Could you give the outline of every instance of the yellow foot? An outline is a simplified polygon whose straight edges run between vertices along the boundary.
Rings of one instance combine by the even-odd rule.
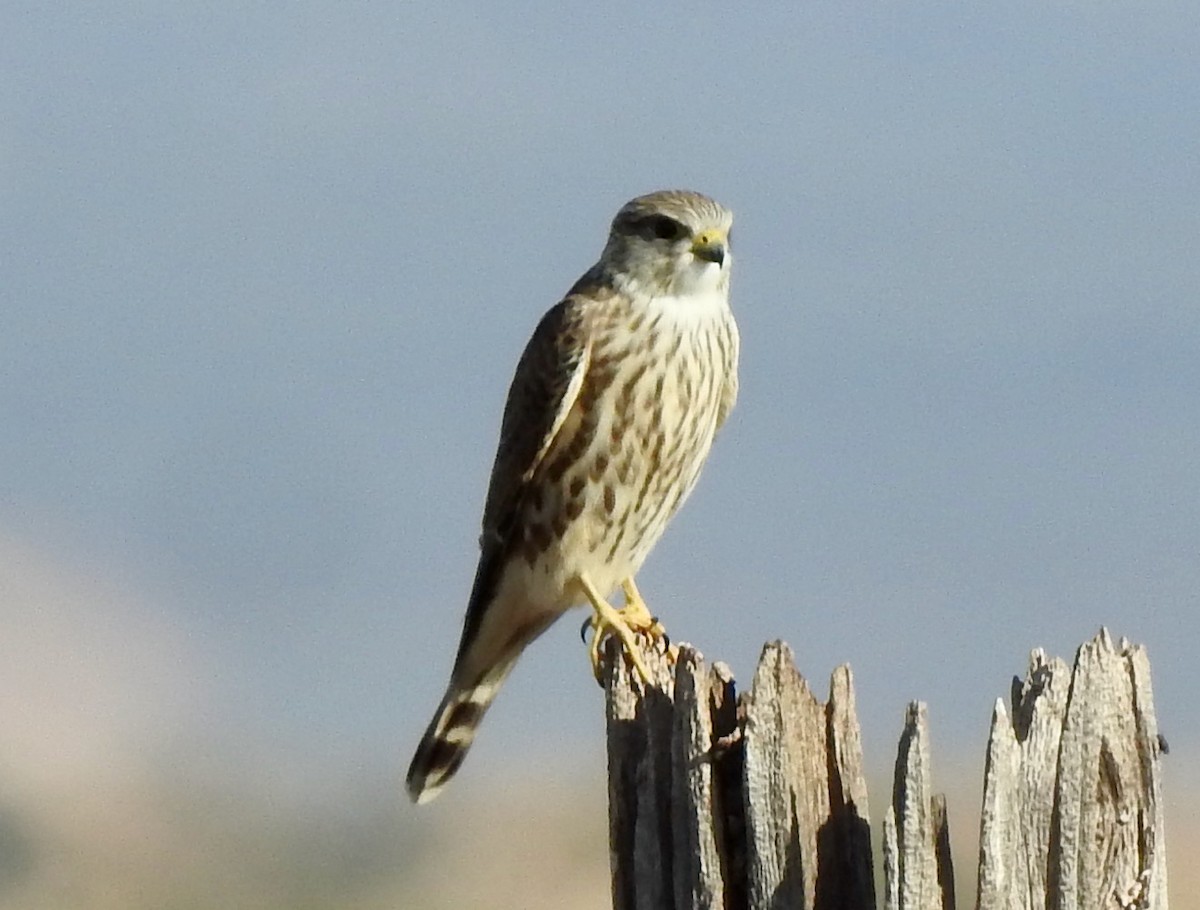
[[[658,624],[656,620],[649,611],[632,578],[622,581],[622,589],[625,599],[625,607],[620,611],[631,623],[636,623],[639,627],[639,631],[649,631]]]
[[[621,611],[622,616],[627,617],[637,632],[647,635],[655,645],[660,641],[665,643],[665,653],[670,663],[674,664],[678,656],[678,648],[671,644],[664,627],[658,619],[650,613],[632,577],[621,583],[626,605]]]
[[[580,584],[593,608],[593,617],[584,624],[584,630],[590,627],[592,636],[589,646],[589,657],[596,679],[602,682],[601,655],[605,640],[614,635],[620,639],[623,650],[645,684],[650,684],[650,675],[643,659],[639,636],[645,636],[653,642],[666,639],[665,629],[650,613],[630,578],[622,585],[626,598],[626,606],[619,610],[607,602],[586,576],[580,576]],[[667,656],[673,661],[678,651],[667,643]]]

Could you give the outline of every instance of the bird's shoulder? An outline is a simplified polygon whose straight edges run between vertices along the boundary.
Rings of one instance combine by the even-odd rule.
[[[520,492],[546,456],[580,392],[588,369],[595,333],[607,307],[620,293],[587,274],[556,304],[543,314],[521,354],[508,392],[483,520],[485,536],[493,535],[506,524],[512,510],[520,500]]]

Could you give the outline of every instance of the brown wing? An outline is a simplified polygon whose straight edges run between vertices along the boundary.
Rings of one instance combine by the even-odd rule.
[[[473,643],[484,614],[492,600],[504,566],[506,547],[512,524],[531,478],[550,450],[579,395],[588,367],[590,352],[583,311],[588,298],[569,296],[544,315],[522,353],[509,390],[482,521],[481,555],[467,609],[455,669],[456,677],[463,668],[464,657]]]
[[[482,522],[485,539],[505,536],[514,511],[527,483],[543,460],[578,397],[588,365],[590,350],[582,313],[586,300],[569,296],[547,312],[537,326],[520,359],[508,394]]]

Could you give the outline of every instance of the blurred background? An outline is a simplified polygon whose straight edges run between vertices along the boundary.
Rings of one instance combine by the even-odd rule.
[[[697,490],[638,580],[669,630],[748,679],[763,641],[784,637],[819,691],[835,664],[854,666],[877,824],[907,700],[930,703],[936,773],[949,793],[960,875],[971,874],[988,716],[1035,645],[1067,657],[1102,624],[1149,647],[1166,758],[1173,893],[1180,907],[1200,891],[1193,856],[1200,844],[1200,311],[1200,8],[1193,4],[767,5],[753,12],[714,4],[419,4],[404,2],[99,2],[8,6],[0,16],[0,895],[4,907],[605,907],[608,903],[602,703],[571,616],[547,633],[518,665],[454,787],[419,812],[402,796],[402,772],[446,681],[474,568],[478,522],[507,382],[532,325],[598,254],[614,211],[632,195],[673,185],[705,190],[737,212],[734,303],[743,335],[742,396]]]

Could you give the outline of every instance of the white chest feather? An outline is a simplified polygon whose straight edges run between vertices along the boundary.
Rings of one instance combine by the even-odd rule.
[[[636,572],[694,486],[711,447],[720,411],[737,359],[737,334],[724,292],[709,288],[705,293],[644,299],[596,332],[586,377],[569,419],[565,420],[540,480],[541,493],[531,500],[527,514],[527,576],[552,609],[563,609],[575,595],[570,580],[583,571],[605,593]]]

